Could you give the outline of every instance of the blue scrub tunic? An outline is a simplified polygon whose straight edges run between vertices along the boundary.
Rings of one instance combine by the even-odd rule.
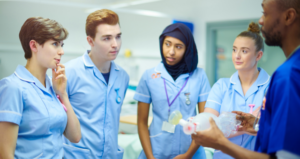
[[[178,109],[182,114],[184,120],[197,114],[195,109],[198,103],[206,101],[208,95],[210,90],[210,85],[204,70],[200,68],[196,68],[191,74],[187,73],[181,75],[174,81],[161,62],[157,67],[147,70],[143,75],[140,81],[134,96],[135,100],[146,103],[152,103],[153,111],[153,119],[149,129],[151,145],[154,157],[158,159],[170,159],[176,157],[177,155],[185,153],[189,148],[192,141],[191,136],[184,133],[181,126],[176,126],[174,134],[162,130],[162,125],[164,121],[168,121],[168,103],[164,87],[164,78],[166,82],[166,86],[170,102],[173,100],[186,81],[189,76],[189,80],[178,97],[170,107],[170,113]],[[200,147],[195,154],[193,158],[202,159],[206,158],[203,147]],[[190,93],[189,97],[191,104],[187,105],[186,102],[186,97],[185,93]],[[138,159],[147,159],[143,150]]]
[[[237,71],[232,75],[230,79],[228,78],[222,78],[217,81],[213,86],[211,91],[208,97],[205,108],[211,108],[217,111],[221,114],[223,112],[240,111],[244,112],[249,113],[250,109],[249,104],[255,104],[253,111],[257,109],[258,107],[262,105],[263,98],[265,93],[269,85],[270,77],[262,68],[258,68],[260,71],[258,77],[246,93],[246,95],[244,95],[239,78]],[[253,151],[254,149],[256,137],[246,134],[241,135],[228,139],[232,142],[238,145]],[[216,159],[232,159],[232,157],[218,150],[215,150],[213,158]]]
[[[56,95],[52,87],[48,75],[46,78],[46,88],[41,84],[39,80],[32,75],[25,67],[19,65],[13,74],[5,78],[0,81],[0,122],[10,122],[19,125],[19,129],[14,157],[19,159],[24,158],[50,158],[61,159],[63,156],[63,143],[62,136],[67,123],[67,115]]]
[[[80,122],[82,137],[79,143],[72,143],[66,139],[64,141],[65,159],[79,159],[83,158],[86,159],[93,158],[118,159],[122,158],[124,150],[120,147],[118,147],[118,135],[119,121],[121,108],[129,82],[129,76],[121,67],[112,62],[111,63],[110,76],[107,84],[102,74],[94,64],[90,58],[87,51],[83,56],[70,61],[65,65],[66,69],[66,74],[68,81],[67,92],[69,96],[70,102]]]
[[[300,46],[295,51],[293,55],[288,59],[279,67],[277,69],[272,76],[269,89],[266,97],[266,101],[265,110],[262,110],[259,129],[255,149],[257,151],[273,155],[278,151],[283,150],[300,156],[300,149],[299,145],[300,141],[300,129],[299,125],[300,103]]]

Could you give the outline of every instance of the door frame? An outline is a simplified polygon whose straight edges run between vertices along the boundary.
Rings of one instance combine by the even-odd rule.
[[[235,29],[245,28],[246,31],[250,22],[258,22],[259,19],[257,18],[252,18],[254,19],[240,20],[230,21],[210,22],[206,24],[206,73],[208,78],[211,85],[211,86],[219,79],[216,79],[217,75],[217,60],[216,56],[217,52],[216,39],[216,31],[222,29]]]

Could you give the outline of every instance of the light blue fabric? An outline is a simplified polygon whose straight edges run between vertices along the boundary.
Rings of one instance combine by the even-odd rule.
[[[51,85],[49,77],[46,77],[46,88],[41,84],[39,80],[32,75],[25,67],[19,65],[13,74],[5,78],[0,81],[0,122],[10,122],[19,125],[19,129],[14,158],[57,158],[61,159],[63,156],[63,143],[62,136],[67,123],[67,116]]]
[[[106,82],[102,74],[93,63],[87,52],[83,56],[70,61],[66,65],[66,75],[68,79],[68,85],[67,90],[71,104],[80,122],[82,137],[79,143],[76,144],[72,143],[66,139],[64,144],[65,152],[64,158],[67,159],[95,158],[116,159],[122,158],[123,154],[123,149],[118,146],[118,133],[120,113],[121,108],[125,95],[128,86],[129,78],[128,74],[120,67],[113,62],[111,62],[110,76],[108,84]],[[119,96],[121,102],[117,102]]]
[[[246,93],[246,95],[244,95],[239,78],[237,71],[232,75],[230,79],[226,78],[219,79],[213,86],[211,91],[208,97],[205,108],[211,108],[221,113],[223,112],[240,111],[248,113],[250,112],[249,104],[255,104],[253,111],[257,109],[258,107],[262,105],[263,98],[266,91],[269,85],[270,80],[270,76],[262,69],[258,68],[260,71],[258,77]],[[246,134],[230,138],[229,140],[234,143],[241,146],[245,145],[247,149],[254,150],[256,138]],[[214,151],[214,159],[233,159],[230,156],[225,154],[218,150]],[[254,138],[246,145],[245,144],[250,138]]]
[[[170,101],[172,101],[184,84],[189,76],[189,80],[178,97],[170,108],[170,112],[178,110],[183,114],[183,120],[196,115],[195,107],[196,108],[197,103],[206,101],[210,90],[210,86],[206,75],[203,69],[199,68],[195,69],[191,74],[188,73],[180,75],[175,82],[173,79],[168,73],[161,62],[157,67],[147,70],[143,75],[138,85],[134,99],[146,103],[152,103],[153,107],[153,119],[150,128],[150,137],[153,154],[156,159],[164,159],[173,158],[178,155],[186,152],[190,146],[192,140],[190,135],[185,135],[181,126],[176,126],[175,133],[169,133],[162,130],[163,121],[168,121],[168,104],[164,87],[163,79],[165,79],[168,94]],[[194,156],[194,158],[202,159],[205,158],[205,153],[203,147],[200,147]],[[192,104],[188,105],[187,106],[185,93],[190,93],[189,97]],[[157,76],[159,78],[152,78],[152,74],[161,73],[161,77]],[[146,158],[143,150],[138,158]]]

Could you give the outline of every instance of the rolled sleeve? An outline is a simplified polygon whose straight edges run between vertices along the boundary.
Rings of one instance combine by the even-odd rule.
[[[207,101],[208,96],[211,89],[210,84],[207,77],[205,73],[203,73],[202,77],[201,88],[198,98],[198,103],[201,102]]]
[[[220,110],[222,102],[223,95],[221,94],[223,94],[222,87],[222,83],[221,78],[219,81],[214,84],[208,96],[207,101],[205,107],[206,108],[211,108],[219,112],[220,112]]]
[[[147,83],[147,73],[145,72],[142,77],[136,90],[134,97],[135,100],[146,103],[150,103],[152,102],[150,93]]]
[[[22,118],[23,106],[22,93],[21,88],[16,85],[15,82],[13,82],[7,79],[4,79],[0,81],[0,122],[9,122],[14,123],[18,125],[20,125],[21,120]]]

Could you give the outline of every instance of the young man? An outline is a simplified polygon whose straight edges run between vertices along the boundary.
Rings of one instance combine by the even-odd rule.
[[[262,6],[264,11],[262,16],[259,22],[262,26],[261,30],[265,39],[266,44],[270,46],[280,46],[282,49],[287,59],[281,66],[279,66],[272,76],[268,92],[266,98],[266,103],[261,112],[260,126],[257,135],[256,147],[254,149],[258,152],[249,151],[230,142],[225,138],[212,119],[210,120],[211,128],[207,130],[199,132],[195,135],[192,136],[196,143],[205,146],[216,148],[235,158],[242,159],[264,159],[277,158],[300,159],[300,148],[298,144],[300,143],[300,129],[298,121],[300,110],[300,52],[300,0],[263,0]],[[255,132],[252,127],[254,117],[246,113],[236,112],[244,117],[243,124],[243,129],[249,133]]]
[[[68,80],[68,85],[67,90],[70,101],[81,125],[82,138],[78,144],[72,144],[69,140],[65,139],[64,147],[65,151],[65,159],[95,158],[118,159],[123,157],[123,149],[118,148],[118,133],[120,112],[122,103],[128,86],[129,78],[128,74],[119,66],[112,61],[116,59],[121,45],[121,33],[119,23],[118,15],[110,10],[104,9],[93,12],[86,18],[86,27],[87,40],[92,49],[85,52],[83,56],[70,61],[66,65],[66,73]]]

